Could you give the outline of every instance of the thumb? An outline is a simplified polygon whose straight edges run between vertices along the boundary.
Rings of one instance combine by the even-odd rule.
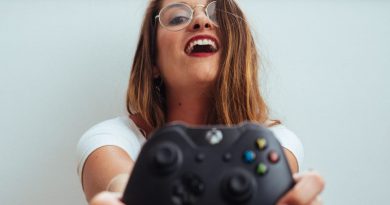
[[[91,199],[90,204],[91,205],[125,205],[120,201],[121,195],[121,193],[117,192],[110,192],[104,191],[106,192],[101,192]]]

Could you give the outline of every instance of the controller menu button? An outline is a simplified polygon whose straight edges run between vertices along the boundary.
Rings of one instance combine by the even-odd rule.
[[[195,158],[196,162],[200,163],[204,161],[205,157],[205,154],[201,153],[198,153]]]
[[[222,158],[224,162],[229,162],[232,158],[232,157],[231,153],[225,153]]]
[[[267,146],[267,142],[265,138],[258,138],[256,141],[257,148],[260,150],[264,150]]]
[[[256,171],[257,174],[261,176],[265,175],[266,174],[268,170],[267,166],[263,163],[259,163],[257,166]]]
[[[243,155],[243,159],[245,163],[251,163],[255,161],[256,155],[253,151],[249,150],[248,150],[244,152]]]
[[[270,162],[274,164],[278,162],[280,158],[277,152],[273,151],[272,151],[268,154],[268,158]]]

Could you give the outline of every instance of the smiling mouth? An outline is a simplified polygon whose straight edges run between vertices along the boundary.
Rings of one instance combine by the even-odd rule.
[[[213,37],[207,36],[195,36],[189,40],[185,49],[185,53],[190,56],[199,57],[204,57],[212,55],[218,51],[219,47],[217,42]]]

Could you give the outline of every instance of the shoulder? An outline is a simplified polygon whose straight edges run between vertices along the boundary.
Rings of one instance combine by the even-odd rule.
[[[90,128],[84,133],[83,137],[89,135],[93,135],[97,133],[109,133],[122,134],[120,133],[127,134],[136,131],[136,127],[133,126],[134,124],[128,117],[124,116],[119,116],[121,117],[118,117],[106,120],[99,123],[98,123]]]
[[[86,141],[94,140],[96,139],[103,140],[103,139],[107,142],[115,142],[115,141],[119,142],[123,140],[133,142],[131,143],[137,142],[141,142],[145,139],[142,134],[138,128],[132,120],[125,116],[122,116],[107,120],[106,120],[95,125],[88,129],[82,136],[79,142],[79,145]]]
[[[297,160],[299,168],[300,166],[301,168],[303,164],[304,154],[304,150],[303,145],[301,141],[297,135],[292,131],[282,124],[278,124],[270,127],[269,128],[273,133],[283,147],[291,151]]]
[[[88,129],[81,137],[77,145],[78,171],[79,175],[81,172],[84,164],[89,155],[98,148],[109,145],[121,147],[134,161],[137,157],[140,149],[145,141],[144,137],[137,127],[133,121],[126,116],[121,116],[112,119],[106,120],[95,125]]]

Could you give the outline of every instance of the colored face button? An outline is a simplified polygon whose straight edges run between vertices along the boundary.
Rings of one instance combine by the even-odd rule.
[[[277,152],[273,151],[272,151],[268,154],[268,158],[270,162],[274,164],[278,162],[280,157],[279,156]]]
[[[267,143],[266,139],[262,138],[258,138],[256,141],[257,146],[260,150],[264,150],[266,148],[267,144]]]
[[[259,163],[257,166],[256,170],[257,174],[262,176],[267,173],[268,168],[267,167],[264,163]]]
[[[250,150],[248,150],[243,153],[243,158],[244,162],[248,163],[252,163],[255,159],[256,158],[256,154],[252,151]]]

